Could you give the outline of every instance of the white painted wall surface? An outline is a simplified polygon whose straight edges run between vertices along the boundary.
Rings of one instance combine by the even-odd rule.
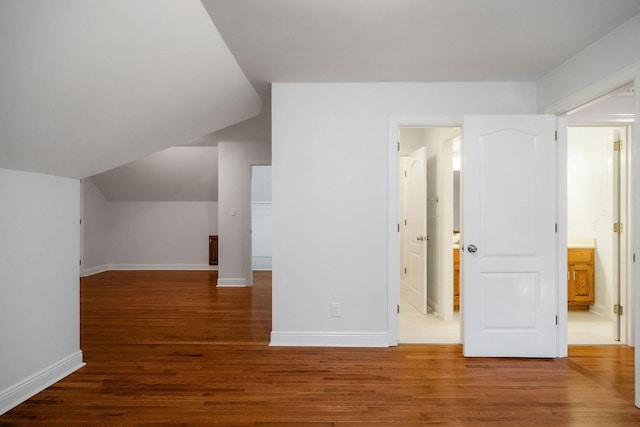
[[[208,269],[208,236],[217,232],[217,202],[108,202],[109,218],[108,256],[111,269]]]
[[[0,169],[0,267],[0,415],[4,412],[82,366],[82,355],[79,345],[79,239],[80,185],[78,180]]]
[[[272,345],[321,345],[388,346],[388,284],[389,170],[389,117],[479,114],[508,114],[533,113],[536,109],[535,84],[528,83],[339,83],[335,84],[274,84],[272,88],[273,210],[273,312]],[[341,304],[341,317],[331,317],[331,303]]]
[[[91,178],[86,178],[82,180],[81,186],[82,196],[81,200],[82,206],[82,233],[81,276],[92,274],[107,270],[109,262],[108,253],[109,219],[109,204],[100,191],[95,185]]]
[[[240,142],[226,142],[220,141],[218,148],[219,167],[218,172],[218,186],[219,269],[218,286],[252,286],[252,265],[250,228],[251,224],[251,165],[262,164],[271,164],[271,145],[264,143]]]

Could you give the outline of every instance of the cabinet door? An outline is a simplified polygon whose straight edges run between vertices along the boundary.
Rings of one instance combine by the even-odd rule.
[[[589,264],[581,263],[579,264],[574,264],[570,266],[570,277],[572,284],[569,288],[569,300],[578,304],[594,304],[593,298],[594,294],[593,287],[593,267]]]

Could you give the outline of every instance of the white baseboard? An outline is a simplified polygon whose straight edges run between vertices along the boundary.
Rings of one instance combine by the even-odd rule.
[[[589,311],[596,314],[601,316],[607,319],[611,319],[612,316],[611,316],[610,312],[606,310],[605,306],[602,304],[596,304],[589,307]]]
[[[252,259],[252,269],[254,270],[263,271],[267,271],[272,270],[272,257],[262,256],[254,256]]]
[[[304,346],[327,347],[389,347],[389,340],[387,332],[289,332],[272,332],[270,346]]]
[[[98,266],[89,268],[83,268],[82,272],[81,277],[85,277],[104,272],[109,270],[109,265],[102,265]]]
[[[65,377],[84,366],[82,359],[82,352],[80,350],[38,372],[8,388],[0,392],[0,415],[6,412]]]
[[[218,270],[218,266],[213,266],[206,264],[145,264],[123,263],[121,264],[109,264],[108,270],[194,270],[198,271],[203,270]]]
[[[440,316],[440,311],[439,304],[435,300],[428,298],[427,301],[427,306],[428,308],[434,315],[439,316]]]
[[[246,287],[248,286],[245,278],[218,278],[217,281],[217,287]]]

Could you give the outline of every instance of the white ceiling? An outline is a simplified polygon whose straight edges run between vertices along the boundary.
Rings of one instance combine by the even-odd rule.
[[[640,12],[640,0],[201,0],[56,0],[3,0],[0,7],[0,167],[76,177],[89,176],[175,145],[210,146],[221,140],[270,141],[270,83],[276,82],[481,81],[535,81]],[[158,178],[157,185],[145,178],[136,197],[128,192],[133,179],[143,179],[132,171],[145,165],[144,161],[104,174],[104,192],[114,200],[179,199],[182,190],[169,197],[161,192],[170,188],[165,178]],[[260,101],[253,87],[262,99],[264,113],[260,116]]]
[[[487,81],[535,81],[568,59],[640,12],[640,1],[635,0],[323,0],[202,0],[222,36],[248,78],[264,99],[268,99],[271,82]]]

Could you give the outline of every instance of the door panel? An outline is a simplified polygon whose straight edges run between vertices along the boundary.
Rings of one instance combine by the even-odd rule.
[[[464,345],[464,356],[556,357],[557,353],[557,330],[556,219],[556,150],[554,141],[555,121],[554,116],[474,116],[465,118],[462,148],[463,167],[462,176],[462,197],[463,203],[462,244],[464,249],[461,253]]]
[[[426,201],[427,197],[426,172],[426,149],[423,147],[412,153],[409,157],[407,168],[408,189],[407,238],[409,247],[408,262],[408,269],[406,278],[408,287],[408,302],[423,314],[427,314],[427,295],[426,272],[427,264],[426,243],[427,211]]]

